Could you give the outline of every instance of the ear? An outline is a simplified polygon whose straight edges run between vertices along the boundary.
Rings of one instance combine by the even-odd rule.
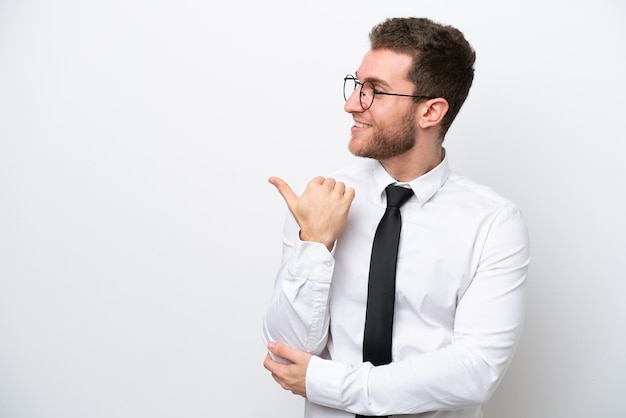
[[[434,98],[422,103],[420,107],[418,123],[421,128],[424,129],[432,127],[439,124],[449,109],[449,103],[443,98]]]

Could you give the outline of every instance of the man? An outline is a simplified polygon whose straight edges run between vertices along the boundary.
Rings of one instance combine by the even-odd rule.
[[[473,80],[475,53],[460,31],[422,18],[393,18],[375,26],[370,33],[371,46],[354,76],[345,77],[346,110],[354,118],[348,150],[364,159],[328,178],[315,177],[298,197],[284,180],[274,177],[268,180],[280,191],[291,213],[284,227],[283,262],[276,278],[274,295],[264,320],[264,337],[270,352],[263,364],[282,387],[306,398],[305,417],[314,418],[402,415],[420,417],[482,417],[482,405],[490,398],[509,364],[520,337],[524,315],[524,290],[529,258],[527,230],[517,207],[491,190],[451,171],[442,144],[446,133],[465,100]],[[391,363],[381,364],[365,359],[364,335],[369,306],[379,294],[368,290],[370,263],[374,264],[373,243],[377,227],[386,206],[386,187],[390,184],[412,189],[412,194],[400,208],[402,226],[396,265],[391,354]]]

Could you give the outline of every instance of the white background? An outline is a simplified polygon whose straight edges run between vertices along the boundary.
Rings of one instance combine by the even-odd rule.
[[[624,260],[626,256],[624,129],[626,90],[626,6],[621,0],[557,1],[252,1],[211,2],[196,0],[0,0],[0,418],[261,417],[301,417],[302,400],[278,388],[262,366],[265,351],[260,336],[262,315],[268,303],[279,258],[284,202],[266,179],[271,175],[283,176],[300,192],[309,179],[354,161],[346,147],[351,119],[342,109],[341,78],[356,69],[368,46],[367,34],[371,26],[390,16],[424,16],[459,27],[477,50],[476,80],[469,98],[445,141],[453,169],[491,186],[521,206],[532,237],[529,313],[523,340],[508,374],[486,410],[486,418],[626,417],[626,318]]]

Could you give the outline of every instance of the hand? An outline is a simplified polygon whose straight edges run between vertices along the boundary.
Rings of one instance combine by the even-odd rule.
[[[306,398],[306,371],[312,354],[302,351],[293,349],[281,344],[274,342],[270,342],[268,348],[272,353],[284,359],[288,360],[291,364],[286,364],[273,360],[268,352],[264,362],[264,367],[271,372],[273,378],[283,389],[288,390],[295,394]]]
[[[325,245],[331,251],[337,238],[343,229],[345,225],[349,209],[355,195],[355,189],[347,188],[343,182],[336,182],[333,178],[315,177],[310,181],[301,197],[297,196],[285,181],[276,177],[270,177],[268,181],[275,186],[284,199],[289,209],[294,216],[300,228],[300,240],[319,242]]]

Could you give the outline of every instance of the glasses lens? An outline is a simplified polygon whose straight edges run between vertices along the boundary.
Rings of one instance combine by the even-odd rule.
[[[344,91],[343,89],[344,99],[347,101],[357,87],[357,80],[351,75],[349,75],[344,78]]]
[[[360,102],[363,109],[366,110],[370,108],[373,102],[375,93],[374,92],[374,85],[370,82],[363,82],[361,86],[360,97]]]

